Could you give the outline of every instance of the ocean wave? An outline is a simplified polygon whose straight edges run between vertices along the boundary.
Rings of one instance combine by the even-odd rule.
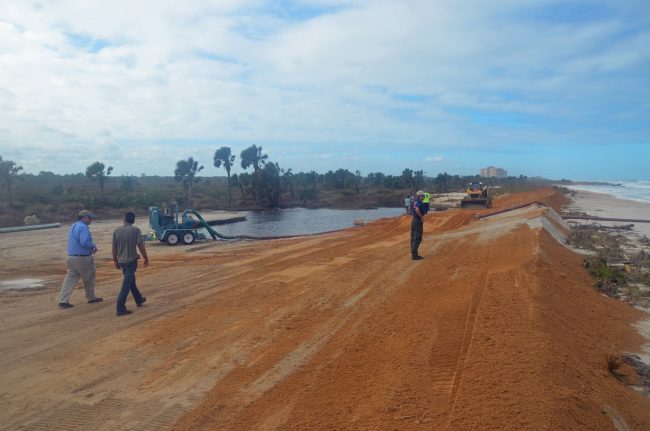
[[[621,199],[650,203],[650,181],[642,180],[637,180],[635,181],[615,181],[599,182],[596,184],[582,184],[566,186],[569,190],[585,191],[608,194]]]

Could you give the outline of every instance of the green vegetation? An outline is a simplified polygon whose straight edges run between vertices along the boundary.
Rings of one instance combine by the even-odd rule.
[[[621,269],[615,268],[607,264],[607,261],[601,257],[596,258],[589,258],[585,260],[585,265],[595,279],[594,287],[609,295],[613,296],[617,294],[620,287],[625,286],[627,281],[624,273]]]
[[[595,255],[584,259],[584,266],[594,278],[594,287],[607,295],[620,297],[633,304],[647,307],[650,306],[650,255],[644,247],[638,250],[628,247],[625,252],[621,246],[629,245],[628,240],[618,232],[622,230],[629,230],[628,226],[609,227],[592,224],[588,225],[573,225],[570,242],[574,247],[594,251]],[[641,246],[643,247],[648,244],[642,239]]]
[[[235,160],[235,156],[231,154],[231,148],[224,146],[216,150],[213,160],[214,165],[216,168],[220,168],[222,164],[227,173],[228,197],[228,206],[231,206],[232,202],[231,189],[231,169]]]
[[[2,184],[2,188],[6,187],[7,191],[7,195],[8,203],[9,207],[13,207],[13,201],[12,188],[15,180],[21,178],[18,176],[23,167],[19,166],[13,161],[7,160],[3,160],[2,156],[0,156],[0,181]]]
[[[113,167],[108,167],[105,171],[105,165],[98,161],[88,166],[85,173],[86,177],[92,181],[97,182],[100,188],[101,198],[103,203],[105,200],[105,185],[109,175],[112,173]]]
[[[124,210],[132,210],[146,216],[149,206],[158,206],[166,202],[177,201],[183,208],[244,210],[286,207],[372,208],[381,207],[402,207],[405,194],[413,194],[418,188],[433,193],[455,192],[464,190],[469,182],[478,180],[479,176],[461,176],[442,173],[434,177],[427,177],[424,171],[403,170],[401,175],[389,175],[374,171],[365,176],[358,171],[352,172],[343,168],[320,173],[314,171],[296,172],[270,160],[261,147],[253,145],[240,152],[241,168],[253,171],[230,175],[236,159],[229,147],[221,147],[215,151],[213,161],[215,167],[225,169],[227,176],[209,177],[197,177],[204,167],[192,157],[177,162],[176,166],[169,166],[170,176],[132,176],[110,177],[114,167],[98,162],[89,165],[84,173],[60,175],[43,171],[36,174],[21,172],[22,168],[12,161],[5,161],[0,156],[0,182],[8,188],[7,199],[0,198],[0,227],[22,225],[25,215],[37,214],[42,222],[70,221],[80,209],[87,208],[100,213],[104,217],[120,216]],[[551,181],[521,177],[483,180],[494,186],[498,186],[497,193],[526,190],[551,185]]]
[[[194,184],[198,183],[201,179],[195,176],[205,167],[201,166],[198,166],[198,161],[195,161],[191,156],[186,160],[182,160],[178,161],[174,174],[175,181],[182,183],[185,192],[187,209],[192,207],[192,192]]]
[[[261,196],[260,192],[262,187],[262,179],[261,168],[266,162],[268,156],[262,153],[262,147],[257,147],[256,145],[252,145],[241,152],[240,159],[241,157],[241,167],[245,170],[252,166],[254,170],[254,174],[250,183],[252,184],[253,194],[257,206],[259,206]]]

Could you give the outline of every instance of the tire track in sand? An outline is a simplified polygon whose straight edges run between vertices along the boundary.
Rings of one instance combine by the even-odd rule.
[[[454,414],[459,388],[462,382],[463,374],[466,364],[469,349],[473,339],[479,310],[486,290],[489,284],[489,271],[486,270],[481,276],[481,280],[477,283],[478,287],[474,290],[469,303],[465,320],[462,342],[461,343],[461,348],[453,378],[453,382],[450,397],[450,408],[446,427],[448,430]],[[489,261],[489,247],[485,247],[488,253],[488,263]],[[485,268],[489,268],[489,264]]]
[[[439,329],[432,351],[430,360],[431,370],[430,375],[431,393],[435,395],[435,408],[431,409],[432,417],[423,417],[425,423],[430,420],[447,428],[452,417],[462,379],[468,352],[472,341],[479,309],[486,289],[489,283],[489,274],[487,270],[478,275],[450,274],[448,280],[450,284],[445,292],[440,292],[443,297],[453,297],[457,299],[437,310],[439,314]],[[457,256],[461,250],[465,249],[464,253],[472,257],[473,261],[482,260],[489,260],[489,247],[476,248],[475,236],[457,242],[448,242],[443,252],[437,255],[450,256]],[[457,263],[446,260],[443,263],[446,268],[455,271]],[[474,286],[471,291],[467,292],[467,285]],[[462,298],[467,298],[464,303],[456,302]],[[481,250],[482,254],[477,256],[477,250]]]

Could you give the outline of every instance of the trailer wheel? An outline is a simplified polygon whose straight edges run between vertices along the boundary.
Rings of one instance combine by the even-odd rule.
[[[189,245],[193,243],[194,243],[195,239],[194,235],[190,232],[186,232],[188,233],[183,234],[182,240],[185,245]]]
[[[167,245],[173,246],[178,244],[179,242],[179,237],[177,233],[173,232],[167,236],[166,241],[169,244]]]

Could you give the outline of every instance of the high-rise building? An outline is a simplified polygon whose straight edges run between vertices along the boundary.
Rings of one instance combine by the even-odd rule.
[[[481,177],[490,178],[494,177],[497,178],[503,178],[507,177],[507,171],[504,169],[491,166],[488,166],[490,167],[480,169],[480,175]]]

